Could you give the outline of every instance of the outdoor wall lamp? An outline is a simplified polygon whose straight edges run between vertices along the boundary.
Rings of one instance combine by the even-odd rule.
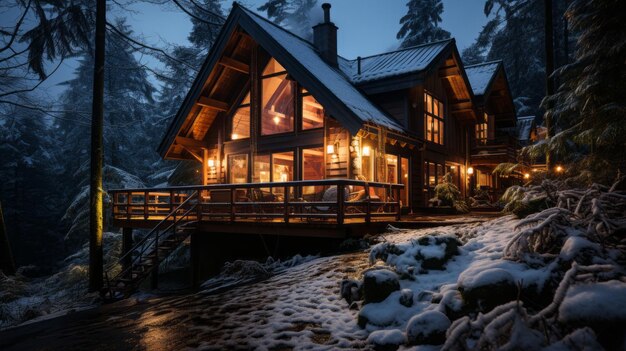
[[[467,170],[467,174],[471,176],[474,172],[474,171],[473,167],[468,167]]]
[[[362,152],[362,156],[366,156],[366,157],[370,156],[371,150],[370,152],[370,147],[366,145],[367,146],[363,146]]]
[[[335,143],[327,145],[327,154],[336,154],[338,151],[339,147],[338,142],[335,142]]]

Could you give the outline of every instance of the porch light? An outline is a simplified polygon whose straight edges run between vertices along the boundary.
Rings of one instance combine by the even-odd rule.
[[[559,165],[555,167],[557,168],[555,169],[557,173],[560,173],[564,171],[562,170],[564,170],[562,166]]]
[[[215,160],[212,158],[208,160],[208,167],[212,167],[211,168],[215,166]]]
[[[529,173],[525,173],[524,175],[524,179],[529,179],[530,178],[530,174]]]
[[[456,168],[456,166],[452,165],[450,167],[451,170],[455,170]]]
[[[467,172],[468,175],[472,175],[474,172],[474,171],[473,167],[468,167]]]
[[[338,150],[339,146],[338,143],[335,143],[327,145],[327,154],[336,154]]]
[[[366,156],[366,157],[370,156],[370,147],[366,145],[367,146],[363,146],[362,152],[362,156]]]

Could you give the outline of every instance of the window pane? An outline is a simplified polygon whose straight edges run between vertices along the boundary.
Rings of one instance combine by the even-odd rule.
[[[293,180],[294,160],[293,152],[286,152],[282,153],[276,153],[272,154],[273,171],[272,178],[273,182],[284,182]]]
[[[432,163],[429,162],[429,185],[430,187],[434,187],[437,185],[436,176],[436,164]]]
[[[270,155],[258,155],[254,157],[254,170],[252,182],[256,183],[263,182],[270,182]]]
[[[427,94],[426,96],[427,96],[426,106],[426,110],[428,113],[432,113],[432,98],[431,96]]]
[[[439,142],[442,146],[444,143],[444,123],[441,121],[438,122],[439,126]]]
[[[436,99],[433,98],[434,102],[434,109],[433,114],[436,116],[440,116],[439,111],[439,105]]]
[[[303,96],[302,101],[302,128],[303,130],[323,127],[324,123],[324,110],[321,104],[312,96],[308,95],[309,96]]]
[[[400,171],[401,177],[401,182],[404,186],[404,188],[401,192],[400,198],[402,203],[404,207],[409,207],[409,200],[408,202],[409,196],[409,164],[407,158],[401,158],[401,167]]]
[[[231,139],[234,140],[250,137],[250,106],[245,106],[239,108],[235,113],[232,119],[232,126]]]
[[[248,168],[247,161],[248,159],[246,153],[241,155],[233,155],[229,156],[228,160],[229,168],[229,183],[247,183],[247,176]]]
[[[303,149],[302,168],[302,180],[317,180],[324,179],[324,157],[323,148],[321,147],[319,148]]]
[[[439,112],[438,116],[443,118],[444,114],[443,102],[442,104],[442,102],[438,102],[439,106]]]
[[[286,79],[286,75],[279,76],[263,79],[262,90],[262,135],[268,135],[293,131],[294,117],[294,82]]]
[[[390,183],[398,183],[397,174],[397,155],[388,154],[386,155],[387,165],[387,182]]]
[[[441,183],[443,179],[444,173],[444,166],[441,164],[437,164],[437,184]]]
[[[241,105],[250,104],[250,93],[248,93],[245,97],[241,104]]]
[[[263,76],[272,74],[286,71],[284,67],[277,62],[274,58],[271,58],[267,65],[262,74]]]

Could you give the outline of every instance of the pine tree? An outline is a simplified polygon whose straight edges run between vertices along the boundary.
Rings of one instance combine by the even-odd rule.
[[[542,1],[512,0],[486,0],[484,12],[490,18],[479,34],[475,42],[463,51],[463,59],[466,64],[502,59],[504,63],[512,93],[515,99],[518,115],[541,115],[540,104],[545,94],[545,67],[544,28],[544,10]],[[561,47],[565,47],[563,40],[564,25],[563,16],[566,0],[554,0],[553,18],[555,39]],[[559,63],[565,63],[563,53],[559,52]]]
[[[266,12],[268,19],[279,25],[284,27],[298,35],[306,39],[312,39],[312,28],[316,23],[312,23],[310,14],[313,9],[317,7],[317,0],[268,0],[261,6],[257,8],[260,11]]]
[[[144,186],[144,180],[159,168],[159,157],[155,150],[162,132],[155,127],[159,120],[155,113],[153,96],[154,88],[149,81],[145,69],[133,54],[134,50],[122,37],[109,35],[106,42],[105,78],[104,93],[105,98],[104,135],[104,189]],[[89,163],[89,139],[85,137],[89,132],[89,118],[82,111],[90,111],[92,97],[91,92],[93,77],[93,59],[91,55],[84,55],[75,72],[75,77],[66,83],[67,88],[61,98],[67,109],[79,112],[68,112],[54,126],[57,133],[65,142],[59,149],[59,153],[67,160],[64,165],[66,182],[64,190],[73,195],[63,219],[68,226],[66,240],[72,249],[84,243],[88,215],[87,211],[89,187],[88,181]],[[118,20],[116,26],[127,35],[131,34],[124,20]]]
[[[547,147],[560,160],[568,163],[573,174],[581,174],[591,180],[608,182],[615,176],[617,169],[623,174],[626,170],[626,124],[623,119],[626,114],[626,28],[623,24],[626,19],[626,5],[620,0],[578,0],[573,2],[567,11],[566,15],[573,31],[578,34],[575,62],[565,65],[555,72],[562,82],[556,94],[546,98],[543,104],[553,106],[546,113],[551,115],[556,127],[557,134],[546,142],[528,150],[532,153],[545,152]]]
[[[441,16],[443,12],[443,3],[439,0],[409,0],[406,5],[408,8],[407,14],[400,19],[401,28],[397,34],[397,39],[403,39],[400,46],[403,48],[450,38],[450,33],[439,27],[439,23],[442,21]]]

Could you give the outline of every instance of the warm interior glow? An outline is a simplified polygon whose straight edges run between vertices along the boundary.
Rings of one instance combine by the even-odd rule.
[[[239,135],[235,133],[232,133],[231,135],[231,139],[233,140],[237,140],[239,137]]]
[[[209,159],[208,162],[208,166],[210,167],[214,167],[215,165],[215,160],[213,159]]]
[[[474,171],[473,167],[468,167],[467,172],[468,175],[472,175],[474,172]]]
[[[363,146],[362,152],[362,156],[370,156],[370,147],[366,145],[367,146]]]
[[[327,144],[327,154],[333,154],[335,153],[335,149],[333,144],[329,144],[328,146]]]
[[[450,167],[451,170],[455,170],[456,168],[456,166],[452,165]]]
[[[273,119],[274,122],[277,126],[279,124],[280,120],[278,116],[275,116]]]
[[[529,173],[525,173],[524,175],[524,179],[529,179],[530,178],[530,174]]]
[[[560,172],[559,173],[563,171],[563,167],[559,165],[559,166],[556,167],[556,172]]]

